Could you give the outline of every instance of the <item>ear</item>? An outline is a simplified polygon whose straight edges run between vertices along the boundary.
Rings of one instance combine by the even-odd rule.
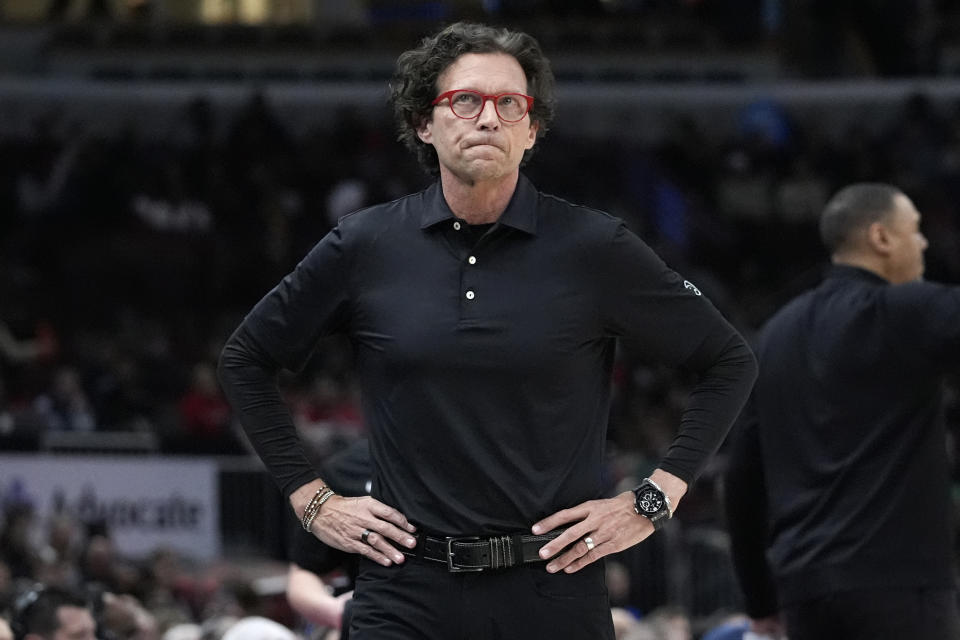
[[[540,127],[539,121],[532,121],[531,121],[528,133],[528,139],[525,146],[525,149],[531,149],[534,145],[537,139],[537,135]]]
[[[891,251],[891,235],[888,228],[881,222],[873,222],[867,229],[867,241],[870,247],[877,253],[881,255],[888,255]]]
[[[432,119],[428,118],[424,118],[416,128],[416,133],[419,139],[426,144],[432,144]]]

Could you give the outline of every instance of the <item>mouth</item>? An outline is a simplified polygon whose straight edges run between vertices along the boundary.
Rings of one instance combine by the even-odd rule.
[[[465,148],[486,147],[492,147],[497,149],[501,149],[500,146],[491,141],[484,140],[475,141],[469,142],[465,145]]]

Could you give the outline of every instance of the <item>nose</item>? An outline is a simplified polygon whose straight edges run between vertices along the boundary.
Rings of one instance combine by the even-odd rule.
[[[927,249],[929,245],[928,241],[926,237],[923,233],[920,233],[920,240],[921,250],[923,251]]]
[[[495,104],[492,98],[485,99],[479,115],[477,119],[478,125],[483,128],[497,128],[500,123],[499,117],[496,110]]]

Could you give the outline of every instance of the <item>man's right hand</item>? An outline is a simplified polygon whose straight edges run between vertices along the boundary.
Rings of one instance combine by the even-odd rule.
[[[399,511],[371,497],[347,497],[332,495],[321,507],[319,513],[312,523],[310,531],[323,542],[335,548],[362,555],[385,566],[402,563],[405,557],[397,547],[415,548],[417,542],[411,534],[417,530]],[[323,484],[319,480],[299,488],[291,494],[290,501],[295,513],[301,517],[309,500]],[[363,533],[367,530],[371,531],[363,541]]]

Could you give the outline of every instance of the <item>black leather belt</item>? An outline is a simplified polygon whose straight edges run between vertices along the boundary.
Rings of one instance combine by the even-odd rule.
[[[406,555],[445,564],[448,572],[473,572],[491,569],[501,569],[543,560],[539,555],[540,548],[546,543],[558,537],[565,530],[561,529],[539,535],[521,534],[494,536],[437,537],[424,534],[417,534],[417,547],[412,550],[401,549]]]

